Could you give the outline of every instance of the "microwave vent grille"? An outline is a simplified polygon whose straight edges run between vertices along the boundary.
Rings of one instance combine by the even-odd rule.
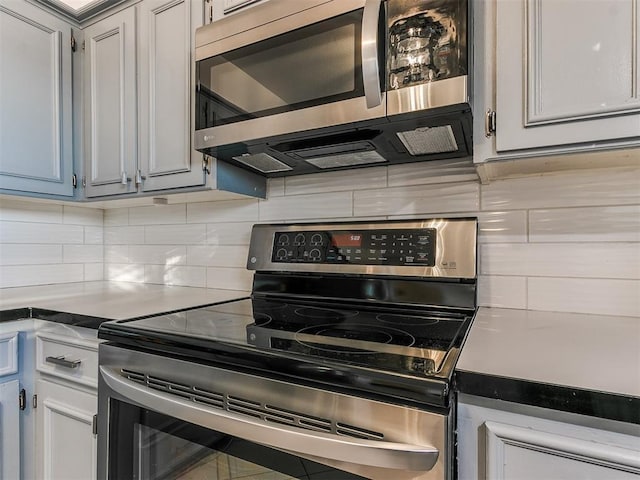
[[[247,154],[231,157],[235,160],[246,165],[263,173],[273,173],[293,170],[292,167],[284,163],[265,153],[258,153],[256,154]]]
[[[352,166],[363,165],[386,162],[387,160],[378,153],[374,151],[366,151],[362,152],[356,152],[306,159],[304,160],[320,169],[325,169]]]
[[[445,125],[446,126],[428,127],[422,127],[414,130],[402,132],[398,132],[397,135],[410,154],[414,156],[439,153],[454,152],[458,150],[456,139],[451,126]]]

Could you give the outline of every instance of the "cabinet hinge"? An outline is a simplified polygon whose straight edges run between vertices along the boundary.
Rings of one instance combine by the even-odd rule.
[[[24,411],[26,407],[26,393],[25,389],[21,389],[19,393],[19,410]]]
[[[78,175],[74,174],[72,176],[72,184],[73,188],[77,188],[77,176]]]
[[[70,40],[71,48],[72,52],[75,52],[77,49],[77,43],[72,31]]]
[[[93,435],[97,435],[98,431],[98,418],[97,414],[95,414],[93,415],[92,424],[92,431]]]
[[[203,156],[202,164],[202,168],[205,173],[206,171],[206,175],[211,173],[211,157],[205,154]]]
[[[485,113],[485,136],[490,137],[496,133],[496,112],[490,109]]]
[[[32,398],[32,407],[35,409],[37,409],[38,401],[37,394],[34,394]]]
[[[85,44],[86,46],[85,41],[84,39],[82,42],[82,47],[81,47],[84,52],[85,49]]]

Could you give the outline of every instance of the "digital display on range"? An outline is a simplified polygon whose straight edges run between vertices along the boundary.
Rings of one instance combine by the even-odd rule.
[[[400,266],[435,266],[435,258],[437,233],[435,228],[425,228],[421,229],[388,229],[353,231],[305,231],[279,232],[275,233],[272,261],[278,263],[309,263]]]
[[[333,233],[331,236],[331,245],[338,247],[362,247],[362,234],[346,233]]]

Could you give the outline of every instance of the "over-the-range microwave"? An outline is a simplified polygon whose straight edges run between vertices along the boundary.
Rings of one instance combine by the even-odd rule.
[[[470,5],[468,0],[270,0],[200,28],[196,33],[196,112],[194,142],[197,150],[270,177],[370,166],[469,156],[472,151],[472,123],[470,103]]]

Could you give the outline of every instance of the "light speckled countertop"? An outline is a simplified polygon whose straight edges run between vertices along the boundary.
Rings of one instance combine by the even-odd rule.
[[[0,310],[8,310],[28,307],[103,318],[111,320],[119,320],[149,315],[248,297],[250,292],[242,291],[145,284],[125,282],[98,281],[88,282],[11,288],[0,289]]]
[[[473,373],[631,396],[640,397],[640,318],[520,310],[482,307],[478,312],[457,364],[457,371]]]

